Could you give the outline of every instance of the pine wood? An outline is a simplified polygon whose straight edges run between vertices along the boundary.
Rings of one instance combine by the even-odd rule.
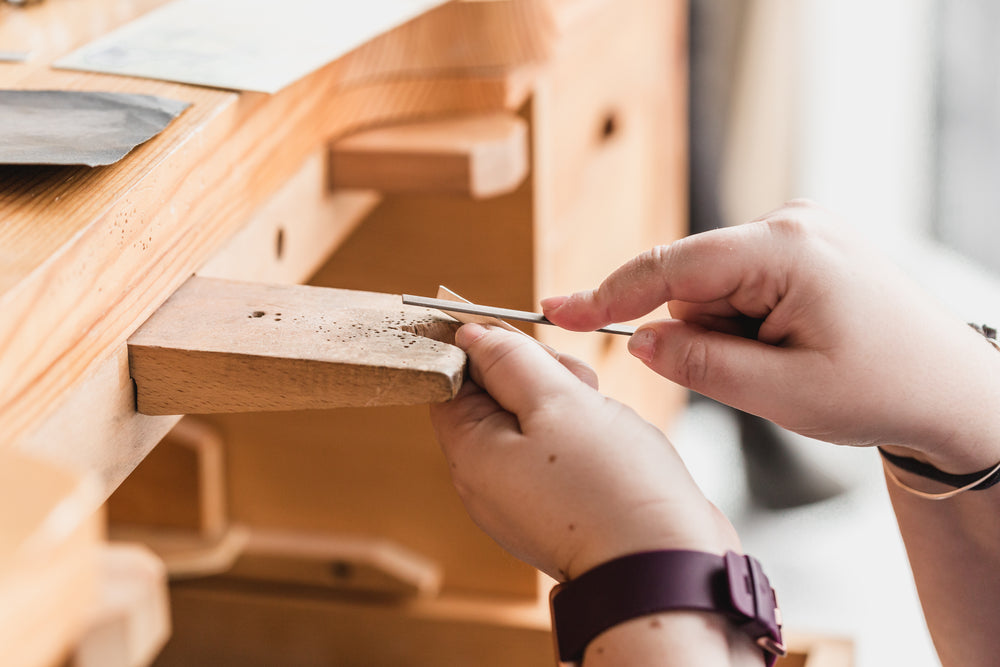
[[[136,15],[155,2],[96,0],[54,0],[24,11],[3,7],[0,39],[30,40],[35,47],[34,60],[0,69],[0,86],[145,92],[185,100],[194,104],[164,132],[117,164],[103,169],[0,168],[0,245],[5,251],[0,267],[0,350],[0,431],[7,442],[19,442],[59,407],[66,393],[118,353],[126,338],[246,221],[249,215],[299,168],[304,158],[331,138],[371,124],[448,112],[511,108],[523,100],[533,80],[530,65],[550,39],[528,5],[506,13],[493,3],[467,3],[461,10],[462,32],[418,22],[390,33],[274,95],[242,94],[155,81],[47,69],[53,57]],[[495,31],[505,48],[476,47]],[[428,31],[444,30],[452,40],[424,41]],[[507,16],[507,24],[485,24],[481,18]],[[400,69],[403,53],[419,66]],[[381,40],[401,40],[400,46],[374,44]],[[519,43],[525,33],[537,36]]]
[[[144,667],[150,664],[167,640],[170,628],[167,581],[163,564],[147,549],[134,545],[110,545],[103,547],[101,555],[101,593],[89,616],[83,636],[75,645],[65,667]]]
[[[166,414],[234,412],[419,404],[450,400],[461,386],[465,356],[457,347],[441,341],[453,339],[455,322],[426,309],[402,305],[398,295],[365,293],[292,285],[271,285],[192,277],[129,339],[130,370],[136,386],[138,412],[146,414]]]
[[[93,481],[47,463],[8,451],[0,451],[0,532],[0,645],[3,649],[3,664],[12,667],[41,667],[54,664],[63,657],[83,632],[87,610],[97,596],[100,519],[97,513],[99,495]]]
[[[336,188],[371,188],[382,192],[443,193],[462,194],[476,198],[486,198],[513,191],[528,172],[527,123],[511,113],[495,112],[490,114],[467,115],[375,128],[341,138],[332,145],[330,152],[330,184]]]

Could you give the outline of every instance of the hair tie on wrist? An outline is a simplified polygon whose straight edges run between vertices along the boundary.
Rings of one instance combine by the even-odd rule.
[[[957,488],[943,493],[927,493],[912,488],[903,483],[887,465],[884,466],[887,475],[891,481],[904,490],[914,495],[927,499],[940,500],[949,498],[968,490],[983,490],[991,487],[1000,482],[1000,464],[969,474],[955,474],[944,472],[931,465],[912,458],[892,454],[879,447],[878,450],[885,461],[914,474]]]

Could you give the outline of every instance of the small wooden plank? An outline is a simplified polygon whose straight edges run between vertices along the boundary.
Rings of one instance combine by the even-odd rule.
[[[368,188],[390,193],[444,193],[463,194],[476,198],[488,198],[512,191],[523,181],[528,172],[527,122],[509,112],[494,112],[399,124],[369,130],[344,137],[332,145],[330,179],[334,188]]]
[[[96,598],[98,589],[98,559],[101,524],[98,513],[99,495],[93,480],[43,462],[9,451],[0,451],[0,604],[0,643],[3,665],[13,667],[44,667],[54,664],[68,653],[83,631],[87,610]]]
[[[300,532],[253,529],[244,550],[225,577],[271,584],[279,583],[318,587],[332,592],[394,597],[435,596],[440,590],[443,572],[437,563],[387,539],[358,536],[328,536]]]
[[[195,277],[187,281],[129,340],[130,371],[137,387],[137,408],[143,414],[211,413],[418,404],[450,400],[460,387],[466,357],[458,348],[427,336],[450,339],[456,327],[455,321],[427,309],[403,306],[398,295],[354,292],[305,286],[264,285]]]
[[[170,629],[169,606],[166,572],[162,562],[148,550],[139,545],[106,545],[101,553],[102,571],[100,596],[92,609],[84,635],[75,647],[65,667],[143,667],[150,664],[168,639]]]

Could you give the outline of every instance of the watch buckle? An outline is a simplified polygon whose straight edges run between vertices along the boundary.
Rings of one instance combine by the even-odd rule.
[[[756,639],[756,644],[762,649],[767,652],[780,657],[783,657],[787,655],[787,648],[783,643],[775,641],[773,638],[767,635],[763,635]]]
[[[724,556],[725,565],[729,589],[730,600],[737,613],[743,617],[743,624],[749,627],[756,636],[755,641],[760,648],[775,656],[784,656],[787,652],[785,645],[780,641],[782,621],[780,612],[774,592],[758,561],[751,556],[737,554],[729,550]]]

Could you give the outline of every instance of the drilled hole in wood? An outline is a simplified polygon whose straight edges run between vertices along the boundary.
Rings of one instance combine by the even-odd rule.
[[[275,253],[276,259],[282,259],[284,250],[284,230],[281,226],[277,230],[275,241]]]
[[[617,112],[613,111],[607,111],[601,122],[600,131],[600,137],[602,141],[608,141],[618,133],[620,128],[620,121]]]
[[[351,563],[341,560],[337,560],[330,563],[330,571],[334,578],[341,580],[350,579],[354,574],[354,569]]]

